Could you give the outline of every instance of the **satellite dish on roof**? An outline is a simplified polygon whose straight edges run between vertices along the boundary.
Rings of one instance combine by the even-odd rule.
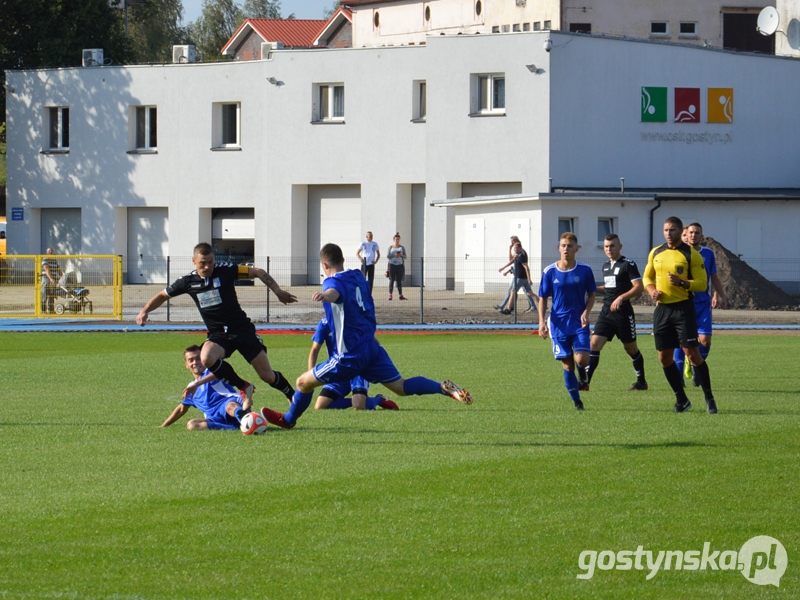
[[[791,48],[796,50],[800,49],[800,21],[795,18],[790,21],[787,27],[787,35],[788,43]]]
[[[768,36],[773,34],[777,31],[780,21],[779,15],[775,7],[768,6],[761,11],[757,20],[757,31],[763,35]]]

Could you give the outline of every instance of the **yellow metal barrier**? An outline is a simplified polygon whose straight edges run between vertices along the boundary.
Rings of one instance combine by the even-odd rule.
[[[6,255],[0,258],[0,318],[63,317],[122,319],[122,257],[113,255],[54,255]]]

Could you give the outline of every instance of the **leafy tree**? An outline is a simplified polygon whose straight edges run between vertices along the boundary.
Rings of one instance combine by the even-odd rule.
[[[280,0],[245,0],[243,8],[243,13],[246,18],[256,18],[281,19],[281,5]]]
[[[131,5],[128,9],[128,31],[130,48],[135,62],[143,63],[148,62],[163,62],[171,60],[171,47],[176,44],[188,43],[188,33],[186,28],[181,26],[183,15],[183,5],[181,0],[148,0],[146,5]],[[120,18],[124,19],[124,14],[121,10]]]
[[[230,38],[245,18],[241,7],[233,0],[204,0],[201,16],[195,21],[189,24],[189,35],[196,46],[204,61],[222,60],[221,49]]]

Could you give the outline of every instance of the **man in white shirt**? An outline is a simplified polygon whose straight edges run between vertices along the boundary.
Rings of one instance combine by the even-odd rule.
[[[373,234],[369,230],[366,234],[366,241],[361,243],[356,254],[361,261],[362,265],[361,270],[368,282],[369,290],[372,294],[375,270],[375,265],[379,260],[381,255],[379,247],[377,243],[373,241]]]

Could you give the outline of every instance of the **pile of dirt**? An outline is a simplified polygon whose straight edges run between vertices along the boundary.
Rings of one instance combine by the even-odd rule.
[[[717,265],[717,273],[723,286],[728,302],[728,308],[735,309],[764,310],[798,310],[799,306],[796,299],[768,280],[733,253],[712,238],[706,237],[703,243],[714,251]]]

